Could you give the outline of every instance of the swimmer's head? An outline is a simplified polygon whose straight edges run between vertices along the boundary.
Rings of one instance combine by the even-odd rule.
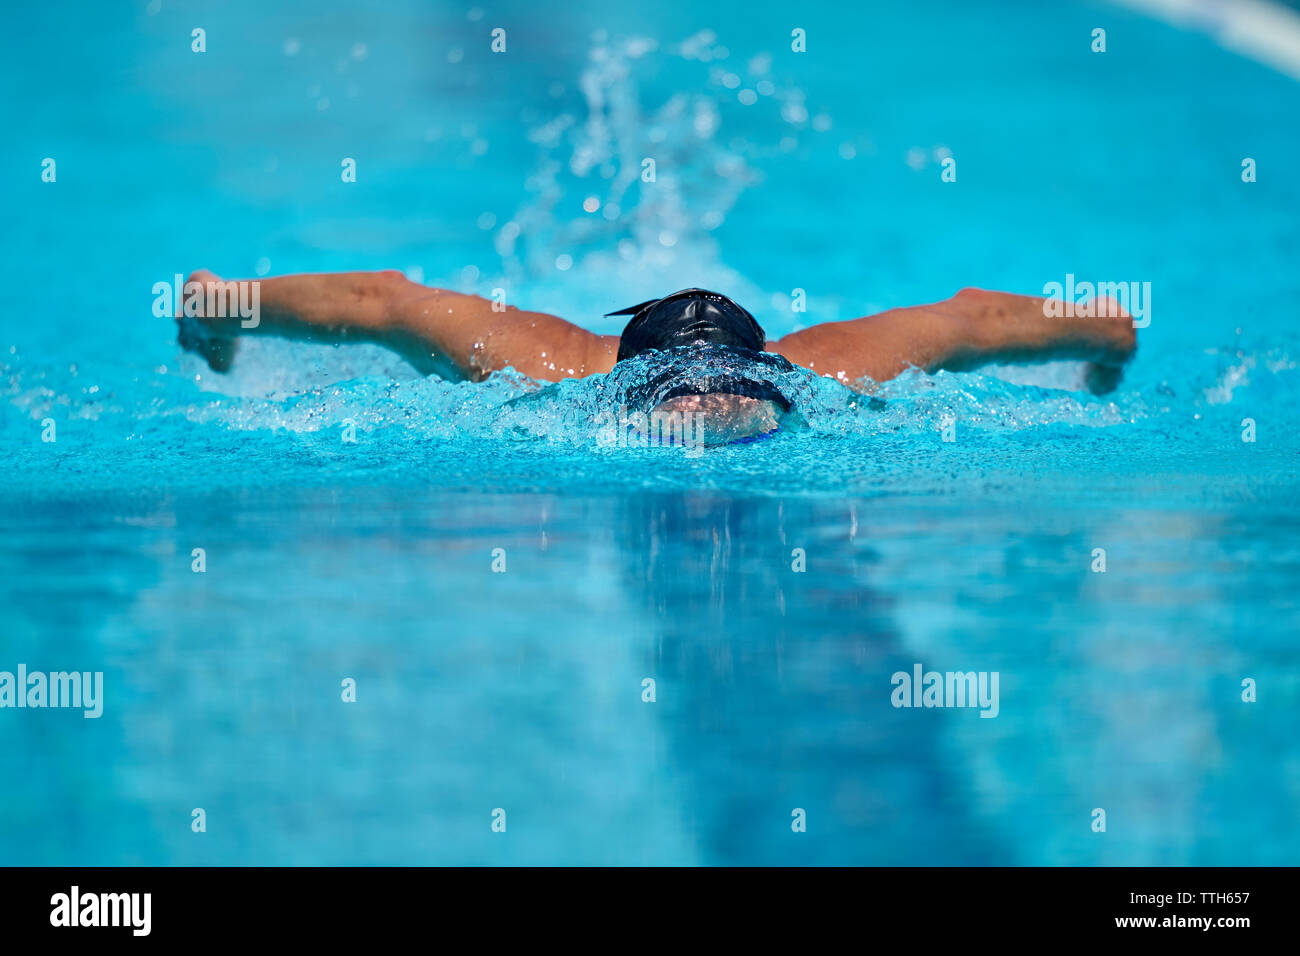
[[[760,352],[765,348],[766,338],[762,328],[748,311],[724,295],[700,289],[687,289],[657,300],[651,300],[607,315],[632,315],[620,338],[617,360],[621,361],[649,350],[666,350],[678,347],[711,345]]]
[[[649,353],[645,376],[627,391],[627,404],[637,410],[666,414],[691,412],[705,421],[710,445],[760,436],[776,430],[792,403],[778,383],[795,370],[784,357],[765,351],[766,335],[752,314],[724,295],[701,289],[687,289],[658,300],[651,300],[609,315],[632,315],[621,336],[617,358],[618,363]]]

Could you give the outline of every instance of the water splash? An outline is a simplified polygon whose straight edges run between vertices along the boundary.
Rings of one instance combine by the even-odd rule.
[[[540,151],[536,166],[525,185],[531,196],[495,234],[504,282],[595,328],[604,312],[665,293],[664,289],[694,285],[721,288],[752,301],[768,301],[773,295],[723,263],[714,235],[745,191],[762,180],[760,160],[780,150],[782,141],[809,121],[800,89],[771,80],[771,55],[759,55],[731,70],[720,65],[729,54],[710,31],[702,31],[660,54],[656,41],[639,37],[605,39],[593,47],[579,81],[586,114],[562,113],[537,126],[529,135]],[[675,57],[693,67],[698,75],[677,84],[695,92],[670,91],[654,105],[646,105],[640,75],[653,70],[652,54]],[[730,110],[753,109],[766,124],[766,139],[723,133]],[[764,90],[752,107],[735,106],[730,86],[742,83]]]
[[[279,430],[307,434],[351,424],[364,432],[398,428],[424,437],[454,440],[484,438],[592,445],[600,417],[657,369],[647,356],[624,361],[610,374],[546,384],[508,369],[478,384],[367,371],[347,379],[286,391],[283,381],[262,390],[223,395],[221,377],[208,375],[206,398],[196,401],[193,377],[198,361],[187,358],[181,368],[163,369],[119,387],[95,384],[112,381],[113,369],[86,362],[72,378],[63,368],[47,368],[16,355],[0,365],[0,392],[6,399],[7,419],[111,422],[121,420],[146,428],[151,421],[175,419],[240,431]],[[952,421],[981,430],[1025,431],[1049,425],[1104,427],[1163,419],[1178,421],[1216,415],[1229,419],[1300,399],[1296,342],[1190,350],[1167,356],[1158,379],[1140,375],[1128,378],[1117,392],[1099,397],[1066,385],[1007,380],[1005,368],[958,373],[909,371],[885,383],[859,382],[853,388],[800,367],[786,373],[772,371],[763,379],[795,400],[809,440],[828,435],[874,435],[928,431]],[[1060,368],[1046,377],[1072,379],[1068,369]]]

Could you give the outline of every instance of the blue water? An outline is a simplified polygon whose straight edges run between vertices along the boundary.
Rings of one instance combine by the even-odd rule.
[[[0,352],[0,669],[103,671],[105,713],[0,709],[0,864],[515,863],[1295,864],[1300,856],[1297,610],[1300,188],[1289,168],[1300,146],[1300,87],[1293,79],[1116,5],[1087,3],[715,4],[390,3],[365,11],[342,4],[23,6],[4,30]],[[228,377],[179,352],[170,321],[152,316],[152,284],[202,266],[229,276],[378,268],[560,314],[605,333],[621,327],[602,313],[687,285],[722,289],[750,306],[773,338],[801,326],[944,298],[966,285],[1032,294],[1073,272],[1079,279],[1152,282],[1152,321],[1117,393],[1090,397],[1075,365],[906,376],[878,387],[879,409],[826,378],[807,381],[806,429],[708,453],[600,447],[593,436],[605,395],[600,379],[546,388],[506,372],[481,385],[424,379],[386,352],[248,340]],[[925,669],[999,672],[1000,713],[891,707],[892,673]],[[1108,29],[1108,53],[1088,51],[1093,27]],[[507,53],[489,52],[492,27],[507,27]],[[644,157],[657,160],[654,188],[638,179]],[[342,158],[357,159],[358,182],[340,182]],[[958,159],[956,184],[938,176],[945,155]],[[790,52],[792,28],[807,30],[808,52]],[[192,28],[207,30],[207,53],[190,52]],[[1258,161],[1258,182],[1240,181],[1245,156]],[[43,158],[57,160],[57,182],[40,181]]]

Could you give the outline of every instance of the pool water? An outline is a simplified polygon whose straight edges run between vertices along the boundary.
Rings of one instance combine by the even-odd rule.
[[[0,362],[0,669],[103,671],[105,712],[0,709],[0,864],[650,863],[1295,864],[1300,853],[1298,456],[1300,189],[1288,166],[1300,145],[1296,80],[1117,4],[1006,2],[996,16],[955,0],[903,5],[583,5],[394,3],[366,12],[333,1],[275,12],[247,0],[212,6],[169,2],[21,9],[6,32]],[[905,376],[874,389],[882,408],[826,378],[806,382],[805,429],[703,453],[601,446],[595,421],[609,399],[601,378],[546,388],[508,372],[479,385],[427,379],[378,350],[246,340],[229,376],[215,375],[176,347],[172,322],[152,315],[153,284],[202,266],[231,277],[384,268],[619,332],[606,312],[689,285],[721,289],[749,306],[773,338],[805,325],[944,298],[966,285],[1038,295],[1053,280],[1151,282],[1151,323],[1117,392],[1091,397],[1075,364]],[[891,676],[923,669],[999,674],[999,710],[893,707]],[[1090,52],[1093,28],[1107,29],[1107,53]],[[340,181],[342,159],[356,159],[357,183]],[[505,54],[489,50],[496,26],[508,30]],[[807,53],[790,51],[792,29],[806,30]]]

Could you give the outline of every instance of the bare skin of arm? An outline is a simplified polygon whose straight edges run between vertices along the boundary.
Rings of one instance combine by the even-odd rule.
[[[373,342],[394,349],[422,373],[477,380],[508,366],[538,380],[553,381],[609,372],[616,358],[619,337],[593,333],[553,315],[510,308],[496,312],[487,299],[419,286],[397,272],[289,276],[260,280],[260,322],[256,328],[244,328],[239,317],[178,317],[180,344],[204,356],[214,370],[225,371],[233,360],[237,335],[262,334],[322,343]],[[767,348],[800,365],[851,384],[864,377],[883,382],[910,368],[964,370],[987,364],[1074,359],[1090,362],[1089,385],[1097,392],[1112,390],[1135,347],[1135,333],[1128,315],[1115,307],[1113,317],[1045,317],[1042,298],[966,289],[949,299],[930,305],[896,309],[860,319],[818,325],[767,343]],[[199,270],[189,278],[193,282],[221,281],[213,273]]]
[[[912,367],[931,372],[939,370],[962,371],[990,364],[1008,364],[1071,359],[1089,362],[1088,380],[1093,392],[1113,390],[1124,365],[1135,351],[1136,339],[1130,315],[1104,298],[1094,304],[1101,317],[1045,317],[1044,299],[965,288],[950,299],[935,304],[897,309],[858,319],[824,324],[795,332],[767,345],[768,350],[784,355],[789,361],[851,384],[864,376],[881,383]]]
[[[430,288],[408,281],[399,271],[288,276],[259,280],[260,314],[256,328],[245,328],[239,316],[206,316],[178,317],[180,344],[204,357],[215,371],[227,371],[235,357],[237,336],[265,335],[324,344],[367,342],[383,345],[403,356],[420,372],[455,379],[481,380],[492,372],[510,366],[530,377],[550,381],[608,372],[616,359],[618,336],[600,336],[553,315],[507,307],[499,312],[484,298]],[[200,269],[186,282],[222,282],[215,274]]]

